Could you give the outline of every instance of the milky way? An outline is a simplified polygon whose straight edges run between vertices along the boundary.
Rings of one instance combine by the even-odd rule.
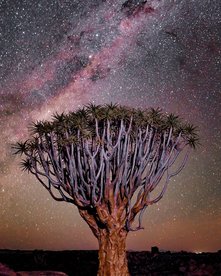
[[[1,178],[0,183],[0,248],[13,248],[28,249],[32,248],[55,249],[97,249],[97,243],[85,222],[83,222],[73,206],[53,201],[44,189],[29,175],[20,171],[19,160],[12,155],[11,144],[28,136],[28,127],[32,121],[49,119],[54,112],[68,112],[91,102],[98,104],[114,102],[139,107],[160,107],[165,112],[174,112],[198,126],[202,145],[191,157],[185,169],[171,182],[166,195],[159,203],[147,210],[144,220],[145,230],[129,234],[128,249],[147,250],[154,244],[163,249],[201,251],[215,251],[221,248],[221,181],[221,122],[221,6],[219,1],[199,0],[165,0],[141,1],[137,0],[119,1],[71,1],[67,0],[47,1],[24,1],[0,0],[0,124],[1,128],[0,163]]]

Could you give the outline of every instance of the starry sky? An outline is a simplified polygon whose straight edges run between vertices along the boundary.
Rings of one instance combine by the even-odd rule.
[[[50,119],[53,113],[74,110],[90,102],[100,104],[113,102],[136,107],[160,107],[165,112],[174,112],[199,127],[202,146],[193,152],[184,170],[171,181],[166,194],[159,203],[148,208],[143,218],[144,231],[130,232],[127,242],[127,250],[150,250],[150,246],[157,245],[160,249],[173,251],[184,250],[197,252],[206,251],[216,251],[221,248],[221,50],[221,6],[219,0],[151,0],[147,1],[135,0],[84,0],[20,0],[0,0],[0,175],[0,248],[17,249],[49,249],[53,250],[76,249],[98,249],[98,244],[86,223],[81,218],[74,205],[54,201],[43,187],[30,175],[19,169],[19,157],[12,155],[11,145],[17,141],[28,138],[28,127],[32,121]]]

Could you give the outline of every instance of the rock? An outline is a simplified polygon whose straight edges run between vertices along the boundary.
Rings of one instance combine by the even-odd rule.
[[[0,275],[3,276],[15,276],[18,274],[12,270],[7,266],[1,263],[0,264]]]
[[[63,272],[51,271],[19,271],[21,272],[17,272],[17,276],[68,276],[67,274]]]
[[[151,246],[151,254],[156,255],[154,254],[159,254],[159,248],[157,246],[153,246],[152,248]]]

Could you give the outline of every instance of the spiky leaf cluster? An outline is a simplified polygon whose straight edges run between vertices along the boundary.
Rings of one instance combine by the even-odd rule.
[[[62,113],[61,114],[55,113],[53,116],[51,121],[38,121],[32,124],[30,128],[30,132],[32,136],[29,140],[23,142],[19,142],[14,146],[15,154],[24,154],[28,156],[34,155],[36,159],[35,153],[40,147],[44,150],[54,144],[55,144],[56,150],[60,151],[67,145],[76,145],[80,143],[85,139],[89,141],[96,140],[97,143],[105,143],[105,139],[102,140],[102,136],[103,130],[109,126],[110,135],[115,142],[119,134],[120,126],[123,121],[126,130],[130,128],[130,134],[132,139],[137,137],[139,130],[143,133],[146,131],[147,126],[160,134],[163,132],[169,134],[171,132],[172,137],[176,137],[181,134],[185,143],[194,149],[199,143],[199,139],[196,126],[183,122],[177,115],[171,114],[163,114],[159,108],[139,109],[116,104],[96,105],[90,103],[82,108],[68,114]],[[31,167],[30,162],[22,162],[23,168],[29,171]]]

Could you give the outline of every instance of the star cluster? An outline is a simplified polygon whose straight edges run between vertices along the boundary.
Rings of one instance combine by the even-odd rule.
[[[50,249],[95,249],[98,245],[88,227],[80,217],[76,208],[67,204],[55,202],[32,176],[22,172],[19,167],[19,160],[12,155],[11,144],[28,136],[28,127],[32,121],[49,119],[53,113],[74,110],[90,102],[100,104],[113,102],[138,107],[160,107],[165,112],[173,112],[198,126],[202,145],[192,154],[188,163],[182,172],[171,181],[167,193],[161,201],[147,210],[143,222],[145,230],[129,234],[128,249],[147,250],[154,244],[163,249],[198,251],[215,251],[221,248],[220,228],[221,224],[221,138],[221,8],[219,1],[201,0],[194,1],[170,0],[84,1],[55,0],[24,1],[0,0],[0,124],[1,128],[0,161],[1,180],[0,185],[0,248],[29,249],[37,248]]]

